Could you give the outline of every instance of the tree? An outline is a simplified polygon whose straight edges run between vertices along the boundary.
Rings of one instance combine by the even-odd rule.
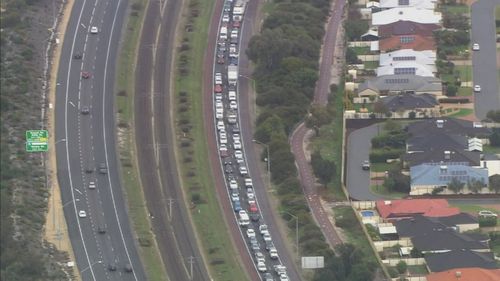
[[[389,110],[383,102],[379,100],[373,104],[373,111],[376,113],[380,113],[385,114],[389,112]]]
[[[455,177],[453,177],[451,181],[448,184],[448,189],[452,190],[453,192],[457,194],[462,190],[464,189],[465,185],[466,184],[462,182]]]
[[[479,180],[475,180],[474,178],[467,182],[468,189],[472,192],[476,194],[481,191],[481,190],[485,185],[486,184]]]
[[[446,91],[446,95],[449,96],[456,96],[456,95],[458,91],[458,90],[457,86],[456,86],[452,84],[451,84],[447,86]]]
[[[361,35],[365,33],[368,29],[369,27],[367,21],[363,20],[347,20],[344,25],[346,37],[347,37],[348,41],[356,41],[360,39]]]
[[[423,256],[422,252],[415,247],[414,246],[410,252],[410,256],[413,258],[419,258],[423,257]]]
[[[325,185],[329,183],[333,177],[334,174],[336,174],[336,167],[334,162],[329,160],[323,159],[319,151],[315,151],[311,156],[311,163],[314,173],[318,178],[321,184]]]
[[[500,175],[494,175],[490,177],[489,178],[489,188],[490,190],[496,192],[494,193],[499,193],[500,191]]]
[[[491,146],[500,147],[500,128],[494,128],[492,133],[489,137],[490,143]]]
[[[400,261],[396,266],[396,268],[399,274],[404,274],[407,270],[407,265],[405,261]]]
[[[409,119],[415,119],[416,117],[416,112],[412,111],[410,112],[409,113]]]
[[[486,115],[488,119],[490,119],[495,122],[500,122],[500,110],[491,110],[489,111],[488,111],[487,115]]]
[[[410,190],[410,177],[406,175],[402,174],[400,168],[396,167],[388,171],[388,177],[385,178],[384,183],[384,187],[385,187],[389,190],[394,192],[395,191],[399,192],[408,193]]]
[[[388,119],[385,123],[384,126],[384,130],[391,132],[394,131],[401,131],[402,129],[401,124],[392,119]]]
[[[358,57],[356,53],[353,48],[349,47],[348,46],[346,53],[346,60],[347,64],[359,64],[361,61]]]

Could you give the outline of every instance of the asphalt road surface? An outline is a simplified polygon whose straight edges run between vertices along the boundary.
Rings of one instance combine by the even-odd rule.
[[[495,20],[495,6],[500,4],[500,0],[480,0],[472,4],[471,9],[471,27],[472,31],[471,36],[472,43],[477,43],[481,46],[479,51],[473,51],[472,57],[473,63],[473,69],[474,85],[480,85],[481,89],[480,93],[475,93],[475,114],[480,119],[484,119],[489,110],[500,110],[500,88],[498,76],[497,60]]]
[[[181,1],[150,1],[147,10],[143,28],[139,53],[137,63],[135,101],[135,125],[136,141],[141,180],[152,222],[153,230],[170,280],[210,280],[197,245],[187,212],[178,178],[177,169],[174,154],[175,146],[173,140],[175,135],[172,126],[170,98],[173,94],[170,90],[170,68],[172,61],[172,53],[174,49],[174,32],[180,9]],[[192,277],[189,261],[194,261]]]
[[[363,161],[368,160],[371,146],[371,139],[378,134],[381,129],[377,123],[368,127],[359,129],[353,132],[348,136],[347,153],[347,189],[351,198],[355,200],[378,200],[384,198],[379,195],[372,193],[369,188],[370,184],[370,172],[362,169],[361,165]]]
[[[122,192],[118,170],[115,143],[113,102],[114,98],[114,71],[121,28],[126,10],[127,1],[98,1],[84,0],[75,2],[65,36],[58,73],[56,95],[56,147],[59,184],[61,188],[63,206],[69,233],[79,271],[83,280],[145,280],[145,275],[137,253],[135,241],[132,236]],[[102,163],[107,166],[107,173],[98,173],[95,168]],[[90,114],[83,115],[79,112],[83,106],[89,106]],[[81,71],[90,71],[91,77],[87,79],[81,79]],[[90,26],[95,26],[99,29],[98,34],[89,34]],[[73,59],[74,53],[80,53],[84,56],[80,59]],[[86,218],[77,216],[80,211],[86,211]],[[89,182],[95,182],[96,189],[89,189]],[[131,266],[132,272],[125,272],[126,265]],[[109,265],[116,266],[116,271],[109,271]],[[98,233],[97,228],[105,229],[105,233]]]

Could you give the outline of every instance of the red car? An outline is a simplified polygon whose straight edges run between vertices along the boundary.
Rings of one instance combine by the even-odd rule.
[[[222,93],[222,86],[220,85],[215,85],[214,90],[215,93]]]
[[[91,77],[91,73],[86,71],[83,71],[81,74],[82,78],[87,79]]]
[[[225,61],[223,57],[219,57],[218,59],[217,57],[217,63],[220,64],[224,64],[225,62]]]
[[[258,210],[256,203],[250,203],[249,206],[249,212],[255,213],[259,211]]]
[[[240,22],[238,21],[234,21],[232,25],[233,28],[240,28]]]

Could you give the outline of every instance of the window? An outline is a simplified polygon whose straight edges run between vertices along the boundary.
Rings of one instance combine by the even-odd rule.
[[[408,6],[409,4],[409,0],[398,0],[399,7],[400,6]]]
[[[404,44],[412,43],[415,39],[415,37],[413,36],[402,36],[400,37],[400,41],[403,45]]]
[[[409,83],[409,79],[407,78],[396,78],[392,79],[385,79],[385,83],[388,84],[407,84]]]
[[[415,61],[416,59],[416,57],[414,56],[402,56],[398,57],[394,57],[393,60],[396,61]]]

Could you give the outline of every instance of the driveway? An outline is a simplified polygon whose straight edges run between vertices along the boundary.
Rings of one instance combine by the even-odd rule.
[[[476,51],[472,54],[474,85],[481,85],[481,92],[475,94],[475,108],[476,116],[480,119],[484,119],[488,111],[500,109],[500,101],[498,73],[496,62],[496,51],[495,14],[495,6],[500,4],[499,0],[480,0],[471,5],[471,24],[472,30],[471,37],[472,43],[478,43],[480,46],[480,51]]]
[[[347,155],[346,168],[347,166],[347,188],[351,199],[358,200],[376,200],[383,199],[382,196],[372,193],[369,188],[370,184],[370,172],[362,170],[361,163],[365,160],[369,159],[369,154],[371,146],[371,139],[378,134],[381,129],[379,124],[375,124],[368,127],[359,129],[353,132],[348,136]]]

